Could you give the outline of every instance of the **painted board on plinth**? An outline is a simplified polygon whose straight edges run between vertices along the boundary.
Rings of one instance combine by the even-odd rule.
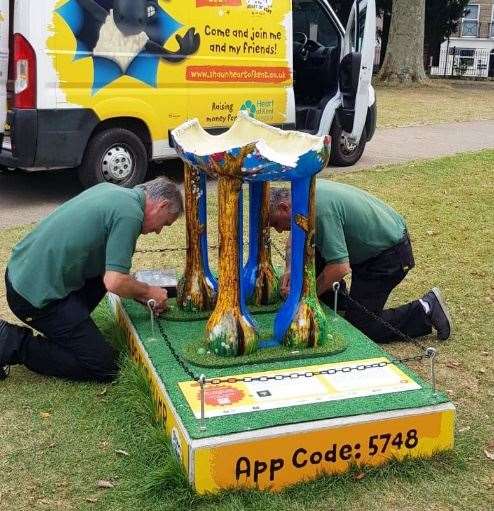
[[[450,403],[419,409],[403,410],[309,423],[287,427],[274,428],[259,431],[249,439],[240,440],[236,443],[222,444],[193,450],[194,486],[199,493],[209,492],[230,487],[255,487],[278,490],[301,481],[315,478],[324,473],[332,474],[345,472],[353,465],[380,465],[392,459],[402,460],[406,457],[429,457],[440,451],[452,449],[454,441],[454,406]]]
[[[422,387],[385,357],[293,368],[253,373],[231,375],[222,378],[222,383],[205,385],[205,412],[207,417],[213,417],[304,405],[309,405],[317,403],[416,390]],[[179,383],[185,398],[197,419],[201,418],[200,384],[194,381]],[[364,378],[357,367],[367,367]],[[355,369],[347,372],[348,368]]]

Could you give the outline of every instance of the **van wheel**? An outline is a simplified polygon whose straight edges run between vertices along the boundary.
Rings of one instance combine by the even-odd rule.
[[[352,166],[360,160],[365,148],[367,140],[366,128],[364,127],[359,144],[355,144],[349,141],[348,137],[348,133],[344,130],[336,118],[331,128],[330,133],[332,139],[330,159],[330,163],[336,166]]]
[[[82,163],[78,170],[78,178],[85,189],[97,184],[107,182],[130,188],[143,182],[146,176],[148,168],[148,154],[142,140],[132,131],[121,128],[113,128],[98,133],[92,137],[86,149]]]

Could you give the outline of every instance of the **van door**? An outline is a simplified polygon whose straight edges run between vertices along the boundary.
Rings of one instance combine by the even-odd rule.
[[[345,130],[350,133],[349,138],[356,143],[359,142],[364,128],[368,111],[376,41],[376,11],[375,0],[356,0],[352,7],[348,21],[342,50],[339,75],[340,89],[342,100],[342,110],[340,114],[340,120]]]
[[[9,23],[10,17],[9,8],[10,4],[9,0],[0,0],[0,149],[2,145],[7,113],[7,87],[9,64]]]

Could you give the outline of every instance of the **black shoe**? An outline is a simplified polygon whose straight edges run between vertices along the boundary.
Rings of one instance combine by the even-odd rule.
[[[10,373],[8,366],[16,365],[20,363],[18,353],[22,342],[26,335],[32,335],[32,330],[26,327],[11,324],[1,319],[0,320],[0,379],[2,379],[2,374],[7,375]]]
[[[437,333],[437,338],[441,340],[445,340],[449,338],[452,333],[452,321],[448,309],[439,289],[436,286],[421,299],[429,304],[430,310],[427,315],[430,322],[436,331]]]
[[[6,341],[6,337],[7,333],[8,323],[0,319],[0,364],[1,364],[1,360],[3,351],[3,346]],[[7,365],[0,365],[0,376],[0,381],[7,378],[10,372],[10,366]]]
[[[5,321],[1,319],[0,320],[0,365],[1,365],[3,350],[4,352],[4,346],[7,340],[8,330],[9,324]]]
[[[4,380],[9,376],[10,372],[10,366],[6,365],[7,366],[0,367],[0,381]]]

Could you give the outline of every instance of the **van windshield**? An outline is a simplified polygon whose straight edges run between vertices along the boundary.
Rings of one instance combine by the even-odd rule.
[[[306,34],[309,39],[317,42],[326,47],[335,47],[339,45],[339,33],[326,12],[322,7],[317,0],[293,0],[293,31]]]
[[[298,119],[304,117],[304,121],[297,120],[297,127],[313,132],[317,130],[318,121],[326,103],[338,89],[338,69],[342,36],[336,24],[322,2],[318,0],[293,0],[293,39],[294,87]]]

